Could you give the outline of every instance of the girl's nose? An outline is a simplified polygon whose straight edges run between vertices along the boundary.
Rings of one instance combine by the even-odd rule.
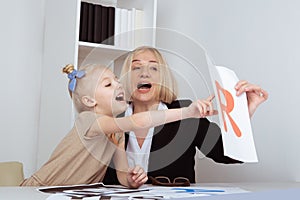
[[[117,84],[117,88],[123,88],[123,86],[119,79],[116,80]]]

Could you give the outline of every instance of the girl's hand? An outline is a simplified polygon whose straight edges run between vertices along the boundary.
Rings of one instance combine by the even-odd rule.
[[[268,99],[268,92],[262,89],[260,86],[256,85],[250,83],[245,80],[242,80],[238,82],[235,87],[236,91],[236,95],[239,96],[243,93],[246,92],[246,97],[247,95],[249,113],[250,117],[252,116],[259,105]]]
[[[197,100],[192,103],[188,108],[188,111],[190,115],[195,118],[203,118],[209,116],[215,115],[218,114],[218,111],[213,108],[212,100],[213,100],[215,96],[213,94],[206,99],[202,100]]]
[[[127,173],[127,179],[128,183],[131,188],[137,188],[144,184],[148,179],[147,174],[144,170],[144,169],[139,166],[135,166],[134,168],[129,168],[128,172]]]

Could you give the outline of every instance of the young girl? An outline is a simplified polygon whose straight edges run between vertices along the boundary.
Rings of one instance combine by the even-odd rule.
[[[174,109],[163,111],[152,111],[135,114],[131,116],[118,118],[116,116],[126,110],[127,104],[125,100],[124,91],[120,83],[114,74],[107,67],[96,65],[89,65],[84,67],[79,71],[75,70],[71,64],[63,68],[63,72],[67,73],[70,80],[69,85],[69,91],[78,114],[74,127],[70,131],[55,149],[50,158],[40,169],[29,178],[24,181],[20,186],[44,186],[57,185],[88,184],[102,181],[109,164],[112,158],[116,169],[119,182],[126,187],[137,188],[147,181],[147,175],[141,167],[137,166],[132,169],[128,169],[128,164],[124,147],[124,132],[146,129],[166,123],[192,117],[204,117],[210,115],[215,114],[210,101],[196,101],[186,108]]]

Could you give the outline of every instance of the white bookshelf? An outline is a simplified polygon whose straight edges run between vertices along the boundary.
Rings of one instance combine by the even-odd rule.
[[[38,168],[47,160],[57,144],[67,133],[73,125],[75,113],[73,108],[71,99],[68,94],[67,85],[68,81],[65,74],[61,72],[62,68],[67,64],[72,63],[77,67],[81,64],[88,63],[97,63],[109,65],[114,67],[115,72],[119,73],[122,62],[123,55],[134,48],[125,48],[118,46],[105,45],[79,41],[80,10],[81,0],[45,0],[45,17],[44,54],[42,66],[42,77],[41,100],[39,130],[37,160],[37,166]],[[142,45],[155,45],[155,32],[153,27],[156,27],[156,12],[157,0],[85,0],[89,2],[109,6],[113,6],[126,9],[130,9],[134,8],[144,10],[143,21],[144,27],[148,30]]]
[[[77,62],[78,66],[83,65],[87,63],[99,62],[103,64],[110,65],[120,62],[112,62],[118,59],[127,52],[138,46],[143,45],[155,46],[155,30],[156,24],[157,4],[157,0],[92,0],[78,0],[78,7],[77,12],[79,16],[80,14],[80,2],[82,1],[96,4],[100,4],[106,6],[112,6],[121,9],[130,11],[136,9],[142,11],[143,13],[142,17],[143,27],[137,30],[117,33],[116,32],[114,37],[115,41],[119,41],[120,43],[113,45],[109,45],[86,42],[78,41],[78,58]],[[141,41],[134,41],[134,37],[128,39],[133,33],[142,35]],[[80,16],[77,17],[77,33],[79,36],[79,26]],[[114,67],[120,67],[119,65]]]
[[[129,50],[125,48],[116,47],[111,45],[95,44],[96,43],[83,42],[79,41],[78,62],[81,66],[82,65],[89,63],[101,63],[109,66],[113,65],[115,60],[116,60],[121,56],[127,53]]]

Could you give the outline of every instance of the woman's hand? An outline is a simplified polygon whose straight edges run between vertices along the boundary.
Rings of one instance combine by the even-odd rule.
[[[128,170],[127,175],[127,179],[129,187],[133,188],[137,188],[144,184],[148,179],[147,174],[142,167],[138,166],[136,166],[133,168]]]
[[[209,116],[215,115],[218,114],[217,110],[214,110],[213,106],[212,101],[213,100],[215,96],[213,94],[206,99],[202,100],[197,100],[195,101],[187,108],[190,115],[194,118],[203,118]]]
[[[236,91],[236,95],[239,96],[243,93],[246,92],[248,103],[249,116],[251,117],[254,113],[259,105],[268,99],[268,92],[262,89],[260,86],[256,85],[250,83],[245,80],[242,80],[238,82],[235,87]]]

